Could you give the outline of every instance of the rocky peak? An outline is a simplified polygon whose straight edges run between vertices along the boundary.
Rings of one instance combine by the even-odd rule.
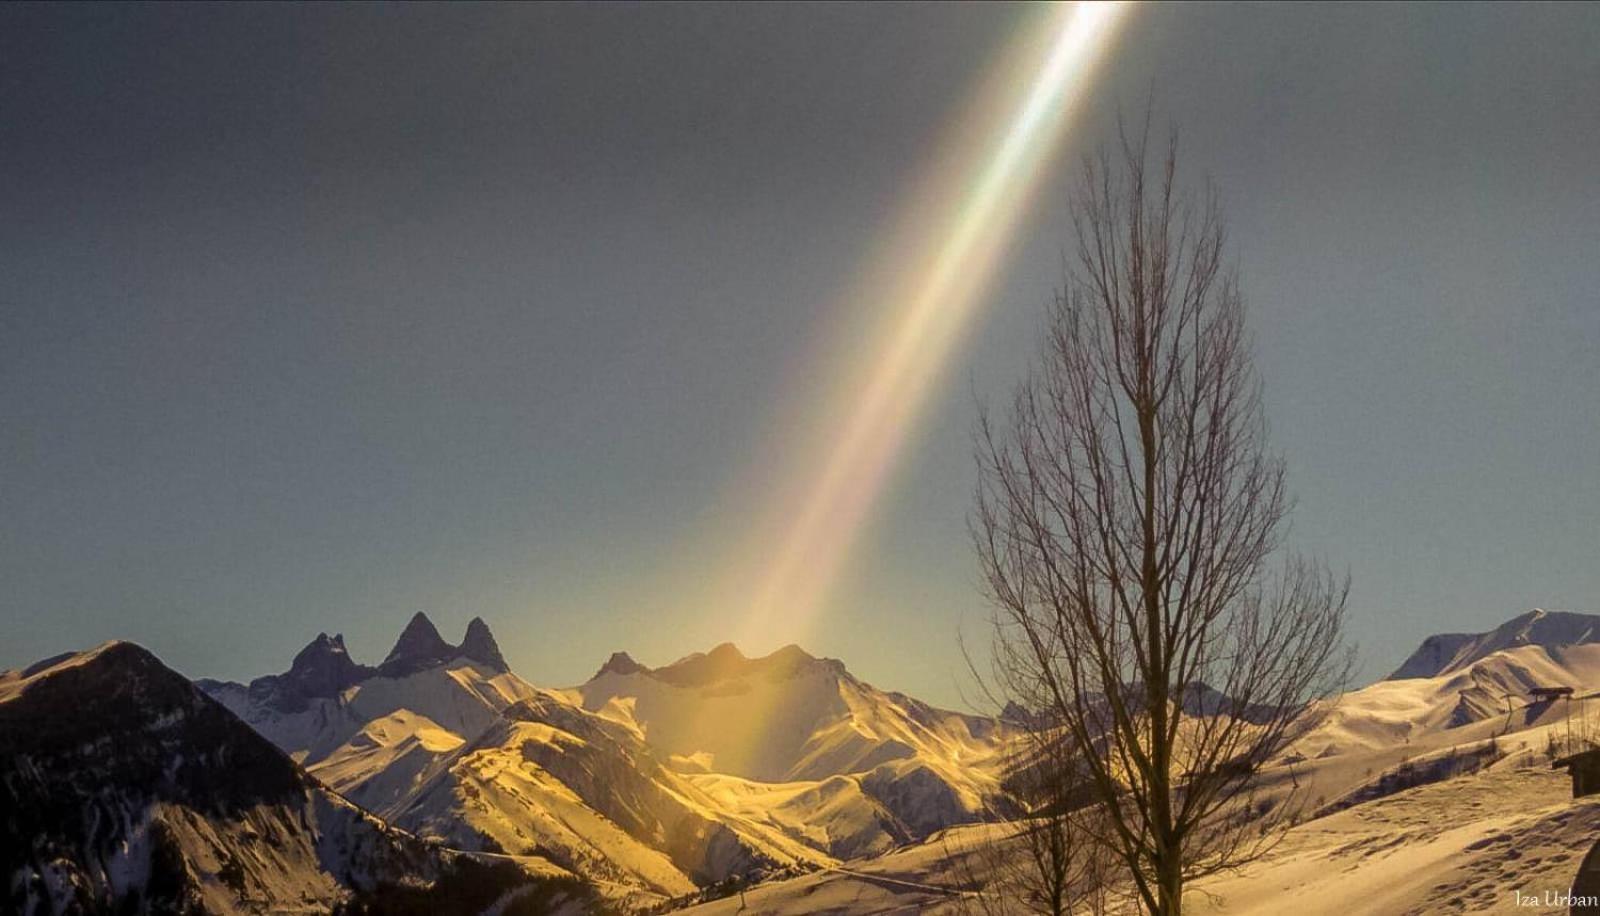
[[[312,699],[337,697],[346,689],[373,675],[376,669],[355,663],[348,654],[341,635],[330,637],[325,633],[320,634],[296,654],[288,671],[282,674],[261,677],[249,682],[248,693],[255,701],[282,712],[295,712],[305,709]],[[209,693],[211,686],[203,685]]]
[[[391,677],[403,676],[443,662],[456,655],[456,649],[445,641],[425,613],[418,612],[410,620],[388,655],[378,669],[379,673]]]
[[[614,652],[595,674],[596,678],[609,673],[621,675],[628,675],[638,673],[648,673],[649,669],[635,661],[627,652]]]
[[[289,689],[303,697],[318,697],[333,696],[371,675],[373,669],[355,663],[348,654],[341,634],[332,637],[320,632],[317,637],[296,655],[288,672],[281,676],[277,686],[280,691]]]
[[[337,637],[330,637],[325,633],[319,633],[315,638],[297,653],[291,664],[290,672],[341,658],[348,660],[349,656],[344,647],[341,635]]]
[[[410,620],[381,666],[374,667],[356,663],[350,656],[342,635],[321,633],[295,655],[288,672],[255,678],[246,687],[228,682],[205,680],[197,682],[208,695],[218,698],[243,694],[252,702],[286,714],[306,710],[314,699],[338,699],[347,689],[377,675],[398,679],[463,657],[502,674],[510,670],[490,630],[481,618],[472,619],[460,647],[447,644],[426,614],[418,612]]]
[[[464,638],[458,649],[459,654],[463,657],[483,664],[499,672],[507,672],[509,668],[502,655],[495,639],[488,627],[481,617],[474,617],[468,624]]]

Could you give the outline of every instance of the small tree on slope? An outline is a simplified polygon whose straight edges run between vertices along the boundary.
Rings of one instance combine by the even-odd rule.
[[[1179,914],[1186,884],[1259,856],[1277,833],[1248,799],[1259,768],[1313,718],[1311,701],[1343,685],[1351,657],[1341,647],[1347,581],[1281,548],[1289,505],[1282,460],[1270,451],[1236,273],[1224,261],[1226,231],[1213,190],[1192,197],[1178,193],[1175,134],[1155,169],[1147,165],[1148,125],[1140,137],[1122,136],[1118,152],[1086,160],[1072,212],[1077,244],[1049,319],[1042,359],[1016,391],[1004,422],[982,417],[976,437],[981,474],[971,527],[992,612],[992,691],[1020,705],[1070,748],[1071,771],[1058,776],[1086,786],[1094,842],[1109,853],[1134,899],[1150,914]]]

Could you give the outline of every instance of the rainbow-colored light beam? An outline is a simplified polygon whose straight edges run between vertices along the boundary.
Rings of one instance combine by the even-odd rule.
[[[1042,6],[1033,12],[939,148],[932,171],[921,184],[888,243],[849,298],[848,307],[884,316],[866,334],[867,345],[850,358],[857,365],[832,377],[844,380],[823,412],[826,442],[805,453],[813,459],[796,471],[806,483],[780,497],[775,513],[778,550],[769,556],[758,578],[744,640],[762,644],[778,633],[798,637],[834,581],[962,331],[968,325],[1023,214],[1128,6],[1115,1]]]

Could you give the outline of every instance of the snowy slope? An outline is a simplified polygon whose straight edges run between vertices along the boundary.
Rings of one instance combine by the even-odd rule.
[[[1258,914],[1297,913],[1336,916],[1356,912],[1407,914],[1531,912],[1518,903],[1513,891],[1543,901],[1547,893],[1562,894],[1570,887],[1579,862],[1600,833],[1600,800],[1571,798],[1566,775],[1532,767],[1494,770],[1415,789],[1315,820],[1293,830],[1264,860],[1237,874],[1201,882],[1192,901],[1197,913]]]
[[[446,644],[423,614],[413,618],[381,666],[340,666],[360,673],[352,682],[317,694],[299,689],[284,703],[280,685],[337,682],[297,672],[303,661],[327,669],[326,645],[343,652],[342,639],[320,636],[300,654],[289,672],[241,685],[207,681],[203,687],[341,794],[408,829],[461,848],[518,854],[535,851],[608,888],[668,897],[735,875],[744,877],[831,861],[826,849],[815,849],[774,825],[722,807],[678,773],[664,766],[636,730],[585,711],[563,695],[535,688],[506,669],[487,627],[475,620],[461,646]]]
[[[277,749],[146,651],[130,643],[109,643],[89,652],[63,656],[0,677],[0,858],[4,911],[29,914],[80,912],[222,913],[297,910],[324,911],[341,904],[381,906],[386,902],[425,901],[437,913],[476,912],[510,895],[580,906],[587,895],[576,881],[547,863],[492,861],[442,850],[383,823],[325,788]]]
[[[769,799],[789,808],[771,811],[770,823],[791,823],[791,833],[815,841],[834,832],[813,830],[796,812],[812,807],[840,820],[839,840],[823,840],[833,855],[920,838],[939,828],[980,818],[986,798],[995,794],[1004,753],[1002,732],[993,720],[941,710],[901,694],[882,691],[853,677],[838,660],[815,658],[792,645],[763,658],[747,659],[732,645],[726,644],[659,669],[647,669],[624,654],[614,655],[589,682],[566,692],[584,707],[638,732],[649,745],[670,755],[677,769],[738,779],[700,780],[741,812],[766,804],[762,793],[749,787],[759,783],[793,787],[776,790]],[[853,787],[828,781],[847,776]]]
[[[765,824],[837,858],[854,858],[882,853],[912,839],[909,831],[899,827],[896,818],[864,789],[859,779],[852,776],[832,776],[824,780],[781,783],[764,783],[726,774],[692,773],[684,777],[709,797],[720,810],[734,813],[748,821]]]
[[[1567,775],[1552,771],[1543,749],[1566,732],[1562,717],[1545,713],[1530,726],[1496,737],[1499,724],[1490,720],[1429,735],[1432,745],[1399,745],[1304,762],[1294,767],[1302,791],[1320,804],[1260,861],[1239,872],[1211,877],[1195,886],[1185,908],[1208,914],[1350,914],[1514,913],[1534,911],[1517,903],[1512,890],[1540,899],[1566,892],[1583,857],[1600,834],[1600,798],[1571,799]],[[835,914],[992,912],[968,897],[992,877],[993,863],[1011,858],[1003,825],[968,825],[944,831],[922,843],[850,861],[684,910],[696,914]],[[1408,768],[1424,775],[1418,783],[1378,793],[1363,791]],[[1442,769],[1436,765],[1454,759],[1488,761],[1482,768]],[[1286,781],[1286,765],[1264,773],[1268,782]],[[1474,758],[1479,749],[1493,749],[1490,757]],[[1347,801],[1332,797],[1342,785]]]
[[[634,733],[550,696],[542,696],[508,708],[499,722],[459,751],[437,775],[396,812],[396,822],[456,844],[474,847],[487,843],[507,851],[537,851],[581,873],[675,897],[731,875],[753,877],[790,866],[824,864],[829,858],[760,822],[750,821],[723,809],[686,779],[664,767]]]
[[[1565,912],[1517,904],[1513,891],[1542,900],[1546,894],[1565,894],[1580,861],[1600,833],[1600,799],[1571,799],[1564,776],[1545,767],[1500,768],[1400,793],[1297,825],[1262,860],[1241,871],[1203,879],[1185,897],[1185,911],[1243,916],[1389,914]],[[905,913],[950,914],[997,911],[970,900],[975,864],[992,860],[971,854],[976,845],[1003,841],[1002,827],[975,825],[953,829],[929,842],[779,882],[680,911],[699,916]]]
[[[1189,907],[1205,913],[1343,913],[1529,912],[1511,892],[1538,898],[1565,893],[1583,856],[1600,835],[1600,801],[1570,798],[1567,775],[1550,770],[1550,757],[1600,739],[1600,643],[1591,640],[1592,615],[1534,612],[1487,633],[1431,638],[1406,665],[1407,677],[1385,680],[1347,694],[1318,711],[1327,716],[1261,772],[1259,802],[1277,805],[1291,799],[1300,821],[1265,859],[1237,874],[1213,877],[1197,886]],[[1004,826],[970,825],[942,831],[929,841],[881,853],[869,846],[858,857],[810,874],[764,885],[688,910],[696,913],[971,912],[964,895],[984,880],[983,863],[998,860],[992,852],[975,859],[971,850],[994,842],[1004,858]],[[708,776],[730,800],[764,791],[768,797],[751,804],[777,818],[798,794]],[[1534,687],[1573,687],[1573,700],[1540,701],[1529,694]],[[809,802],[796,817],[827,826],[829,810]]]
[[[1500,651],[1532,646],[1553,650],[1600,642],[1600,615],[1576,612],[1533,609],[1486,633],[1472,634],[1442,634],[1430,637],[1390,676],[1391,680],[1434,677],[1463,669]]]
[[[536,696],[539,691],[506,669],[487,627],[475,618],[460,648],[445,643],[425,614],[414,615],[382,665],[373,668],[349,661],[341,638],[320,635],[297,656],[288,673],[258,678],[248,686],[205,680],[198,684],[264,736],[352,800],[381,814],[398,804],[427,778],[436,764],[496,722],[501,711],[513,703]],[[310,671],[333,667],[332,654],[344,676],[315,678]],[[284,685],[298,686],[286,696]]]
[[[1572,614],[1549,615],[1534,610],[1489,633],[1467,637],[1441,664],[1435,648],[1454,644],[1439,637],[1430,637],[1401,670],[1414,672],[1439,668],[1438,674],[1390,678],[1340,696],[1323,724],[1296,743],[1296,751],[1310,758],[1378,749],[1425,740],[1429,735],[1487,720],[1513,720],[1511,724],[1526,727],[1528,718],[1552,710],[1564,714],[1582,704],[1581,696],[1600,689],[1600,642],[1584,641],[1591,625],[1600,622],[1600,616]],[[1536,687],[1572,687],[1579,700],[1570,708],[1565,701],[1537,703],[1529,692]]]

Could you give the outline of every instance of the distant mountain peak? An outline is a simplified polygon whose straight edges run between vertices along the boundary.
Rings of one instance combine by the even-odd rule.
[[[320,634],[298,653],[291,664],[289,675],[293,676],[300,672],[310,672],[315,669],[322,668],[341,671],[349,671],[359,668],[350,658],[343,641],[342,634],[330,638],[325,632]]]
[[[595,674],[596,678],[608,674],[629,675],[639,673],[648,673],[649,669],[636,662],[627,652],[621,651],[613,653]]]
[[[819,660],[796,644],[791,643],[784,646],[767,656],[769,660],[809,662]]]
[[[746,660],[746,656],[731,642],[725,642],[713,648],[705,657],[718,660]]]
[[[411,618],[388,655],[378,668],[379,673],[391,677],[403,676],[447,660],[455,655],[457,650],[444,640],[435,626],[425,613],[419,611]]]
[[[463,640],[458,649],[460,655],[471,660],[479,662],[499,672],[507,672],[509,668],[490,629],[481,617],[474,617],[468,624]]]
[[[766,656],[749,658],[733,643],[725,642],[704,653],[691,653],[665,666],[653,669],[640,664],[625,652],[614,653],[596,673],[595,678],[608,674],[627,675],[641,674],[678,687],[699,687],[727,680],[746,677],[787,678],[814,666],[823,665],[835,674],[842,675],[846,673],[841,663],[830,659],[819,659],[793,644],[787,645]]]
[[[282,674],[263,677],[250,682],[250,694],[279,711],[290,712],[304,709],[310,699],[333,697],[374,674],[376,669],[355,663],[349,655],[344,644],[342,634],[330,637],[325,632],[320,634],[296,654],[288,671]]]
[[[376,667],[355,663],[348,650],[343,635],[321,632],[296,654],[287,672],[257,677],[244,688],[253,701],[283,713],[304,710],[312,699],[339,697],[345,690],[376,675],[398,679],[458,659],[466,659],[502,674],[510,670],[491,631],[481,618],[473,618],[459,647],[447,643],[425,613],[413,614],[383,663]],[[204,681],[208,692],[229,686],[222,682]]]
[[[1445,633],[1428,637],[1388,679],[1393,680],[1434,677],[1462,669],[1498,651],[1532,645],[1551,650],[1569,646],[1600,642],[1600,615],[1569,611],[1551,611],[1535,608],[1514,617],[1492,630],[1481,633]]]
[[[395,649],[391,651],[391,657],[409,643],[415,645],[427,644],[441,646],[447,645],[434,624],[425,612],[418,611],[410,619],[400,636]]]
[[[296,655],[296,662],[303,657],[312,657],[320,655],[329,655],[346,654],[341,641],[337,641],[324,632],[321,632]]]

